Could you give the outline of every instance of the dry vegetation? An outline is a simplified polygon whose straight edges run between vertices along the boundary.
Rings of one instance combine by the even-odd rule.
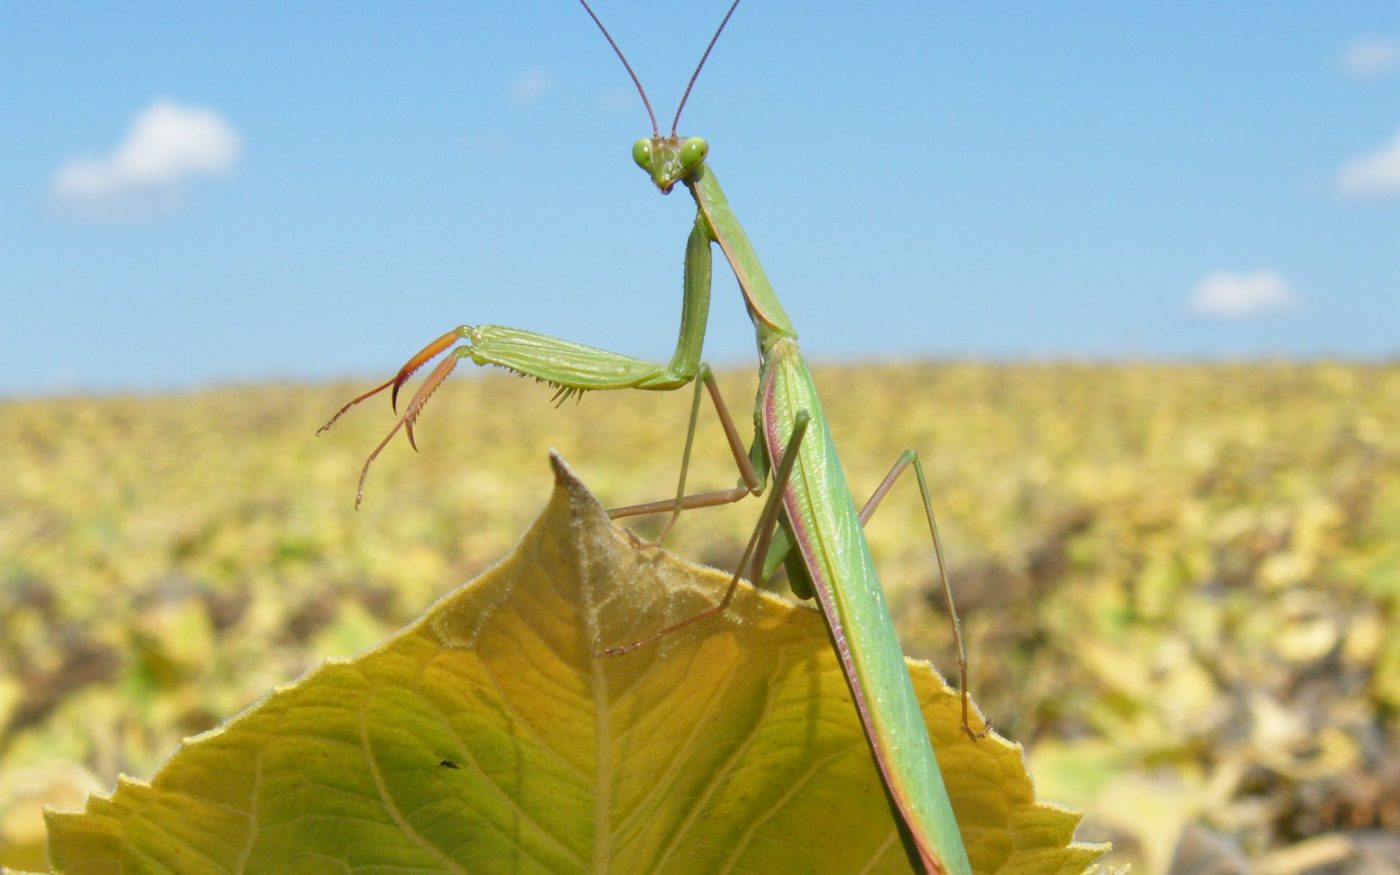
[[[1114,861],[1163,872],[1181,835],[1220,866],[1234,847],[1263,871],[1378,872],[1400,819],[1400,366],[1316,365],[1127,366],[912,364],[817,371],[854,488],[869,491],[903,448],[919,449],[928,467],[972,652],[971,689],[1002,733],[1025,743],[1043,795],[1089,811],[1081,838],[1115,840]],[[358,464],[391,422],[386,402],[356,412],[319,440],[311,433],[354,387],[255,387],[158,398],[53,399],[0,404],[0,799],[0,864],[22,864],[34,838],[33,800],[69,802],[72,793],[110,785],[119,771],[147,776],[184,736],[205,729],[326,657],[354,654],[505,553],[543,503],[552,487],[544,452],[556,446],[598,495],[617,504],[663,496],[673,488],[689,393],[592,395],[555,411],[544,388],[502,376],[452,382],[435,397],[419,430],[421,456],[396,444],[372,473],[364,509],[351,509]],[[871,524],[871,539],[908,649],[946,668],[952,661],[926,534],[912,483],[900,486]],[[689,513],[667,546],[689,557],[726,567],[736,559],[758,506]],[[727,487],[735,477],[714,420],[704,418],[692,484]],[[752,375],[726,376],[732,406],[748,410]]]

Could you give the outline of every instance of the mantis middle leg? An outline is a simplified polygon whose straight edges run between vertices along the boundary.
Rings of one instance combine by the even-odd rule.
[[[732,600],[743,571],[756,554],[760,544],[768,542],[778,525],[782,506],[782,496],[798,456],[797,452],[810,421],[807,411],[801,411],[796,417],[793,430],[773,477],[773,488],[764,504],[764,508],[744,553],[738,564],[722,599],[715,605],[661,629],[643,638],[625,645],[605,648],[599,655],[614,656],[630,652],[699,621],[722,613]]]

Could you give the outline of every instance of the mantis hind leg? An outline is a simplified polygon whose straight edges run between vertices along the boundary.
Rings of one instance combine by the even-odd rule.
[[[613,656],[630,652],[695,623],[722,613],[732,600],[744,570],[758,553],[759,546],[769,541],[778,524],[782,505],[782,497],[797,458],[797,452],[810,421],[808,413],[804,410],[797,414],[793,430],[774,475],[772,490],[766,500],[759,520],[721,600],[714,606],[661,629],[643,638],[625,645],[604,648],[598,655]]]
[[[957,655],[959,674],[959,687],[962,697],[962,721],[964,732],[975,741],[990,733],[990,725],[975,733],[969,725],[970,703],[967,676],[967,653],[932,503],[931,495],[918,453],[907,449],[896,461],[880,484],[858,513],[862,527],[867,523],[900,476],[911,467],[915,472],[934,548]],[[805,599],[814,595],[810,579],[801,563],[790,561],[796,555],[788,532],[780,528],[771,534],[771,544],[763,544],[761,564],[756,564],[753,577],[754,582],[761,585],[775,575],[780,567],[786,567],[790,586],[797,597]]]
[[[990,731],[990,725],[975,733],[968,722],[970,708],[967,675],[967,653],[961,629],[938,527],[926,478],[917,451],[905,450],[896,461],[886,476],[859,512],[862,525],[866,524],[900,476],[911,466],[915,473],[934,549],[957,654],[962,705],[962,726],[965,733],[974,741],[986,736]]]

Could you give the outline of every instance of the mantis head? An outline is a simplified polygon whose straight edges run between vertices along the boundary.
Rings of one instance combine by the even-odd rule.
[[[680,117],[698,76],[724,28],[737,7],[739,0],[734,0],[712,37],[693,73],[678,106],[670,135],[665,137],[660,135],[654,111],[640,80],[621,50],[586,0],[579,0],[619,58],[635,85],[651,120],[652,135],[639,140],[634,144],[632,152],[635,163],[650,175],[657,188],[664,194],[669,194],[675,183],[692,180],[701,170],[709,147],[703,138],[680,138],[676,132]]]
[[[675,135],[664,137],[656,135],[639,139],[633,146],[632,157],[636,164],[650,175],[657,188],[664,194],[669,194],[676,182],[691,178],[702,166],[708,151],[708,144],[704,139],[696,137],[682,139]]]

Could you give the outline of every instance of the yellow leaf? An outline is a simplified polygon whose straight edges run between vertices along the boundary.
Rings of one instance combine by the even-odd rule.
[[[147,783],[123,778],[111,797],[93,797],[83,813],[49,815],[51,861],[58,872],[388,872],[909,872],[889,808],[819,614],[746,587],[724,618],[698,623],[623,657],[594,655],[715,603],[729,576],[645,547],[611,524],[597,502],[557,459],[555,494],[515,551],[486,573],[438,601],[420,619],[357,660],[328,663],[212,731],[191,740]],[[959,699],[925,663],[909,663],[974,867],[978,872],[1080,873],[1104,848],[1071,844],[1077,814],[1035,801],[1020,748],[994,736],[974,743],[961,734]]]

